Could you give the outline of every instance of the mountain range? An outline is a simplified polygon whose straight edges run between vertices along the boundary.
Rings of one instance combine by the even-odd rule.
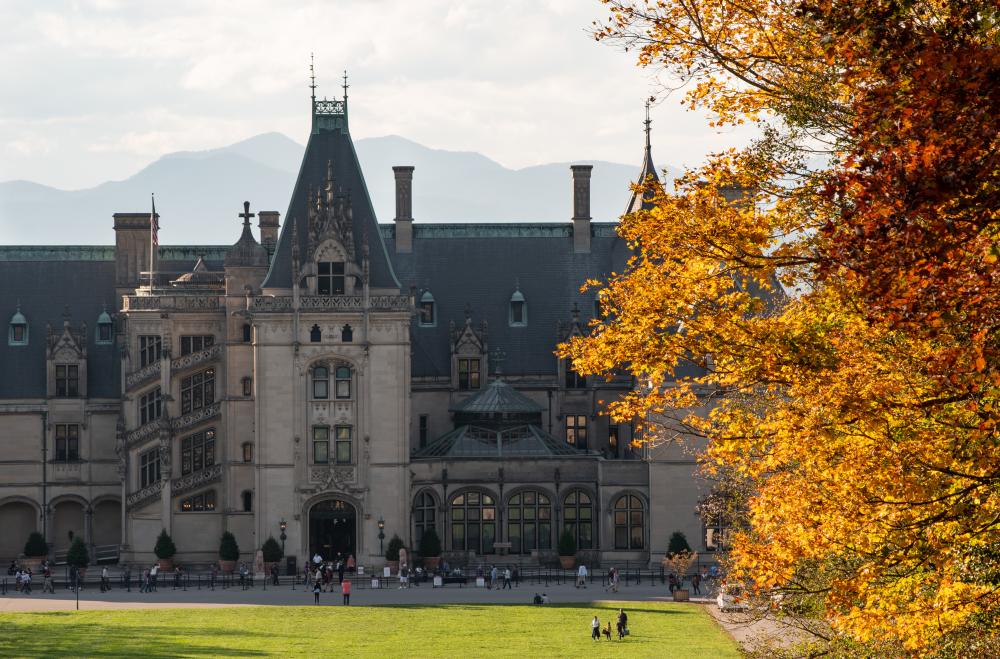
[[[150,192],[155,192],[161,227],[161,244],[227,244],[238,239],[242,201],[249,200],[253,210],[276,210],[284,215],[305,147],[279,133],[265,133],[223,148],[167,154],[125,180],[106,182],[91,188],[67,191],[27,181],[0,182],[0,244],[113,244],[112,214],[116,212],[146,212],[150,205]],[[568,222],[572,214],[571,175],[568,161],[511,170],[479,153],[432,149],[396,135],[358,139],[355,144],[376,213],[381,222],[390,222],[395,214],[392,165],[414,165],[413,211],[415,222]],[[639,152],[634,165],[582,160],[572,164],[593,164],[591,216],[597,221],[614,221],[622,213],[630,195],[629,185],[639,175]],[[668,178],[676,173],[668,168]]]

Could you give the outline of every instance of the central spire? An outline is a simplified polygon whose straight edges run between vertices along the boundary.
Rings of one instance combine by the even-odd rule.
[[[651,96],[645,102],[645,120],[643,120],[645,141],[643,160],[640,173],[636,184],[641,186],[653,183],[658,185],[660,181],[651,154],[651,127],[650,108],[656,97]],[[654,195],[650,189],[639,192],[633,192],[625,212],[632,213],[642,210],[648,210],[653,207],[652,200]]]

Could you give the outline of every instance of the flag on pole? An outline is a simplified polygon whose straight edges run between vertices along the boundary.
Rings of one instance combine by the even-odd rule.
[[[155,270],[156,258],[158,250],[158,221],[155,206],[155,194],[151,194],[152,206],[150,221],[150,241],[151,239],[149,276],[150,286],[154,285],[155,275]]]

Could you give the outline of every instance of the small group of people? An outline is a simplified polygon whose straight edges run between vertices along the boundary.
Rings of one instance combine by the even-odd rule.
[[[491,565],[489,569],[485,570],[481,564],[477,569],[477,577],[482,577],[485,581],[486,587],[491,590],[512,589],[512,585],[518,585],[521,577],[517,565],[504,567],[502,570],[495,565]]]
[[[349,577],[346,579],[341,578],[340,587],[343,598],[343,605],[350,605],[350,597],[352,585],[351,578]],[[320,604],[320,594],[325,591],[322,579],[316,578],[313,583],[314,604]],[[317,570],[317,574],[319,574],[319,570]]]
[[[607,585],[605,589],[607,592],[617,593],[619,588],[620,574],[618,568],[614,566],[609,568],[607,575]]]
[[[154,563],[151,567],[143,570],[140,587],[140,593],[148,593],[155,592],[157,589],[159,572],[159,563]]]
[[[545,605],[551,603],[548,594],[543,592],[540,596],[536,591],[533,600],[533,604],[538,605]]]
[[[609,642],[612,636],[611,627],[611,620],[608,620],[606,627],[602,629],[598,615],[594,615],[591,624],[591,639],[599,641],[602,633]],[[616,629],[618,640],[622,640],[630,633],[627,625],[628,621],[628,617],[623,608],[619,610],[616,623]]]

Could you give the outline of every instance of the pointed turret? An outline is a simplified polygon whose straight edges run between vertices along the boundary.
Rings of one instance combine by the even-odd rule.
[[[644,154],[642,167],[637,181],[638,185],[649,183],[651,178],[659,186],[660,182],[651,154],[651,121],[649,112],[650,106],[650,99],[645,102],[646,118],[644,122],[645,142]],[[653,195],[651,191],[647,190],[641,193],[633,192],[625,212],[632,213],[642,210],[650,210],[653,206],[652,201]]]

